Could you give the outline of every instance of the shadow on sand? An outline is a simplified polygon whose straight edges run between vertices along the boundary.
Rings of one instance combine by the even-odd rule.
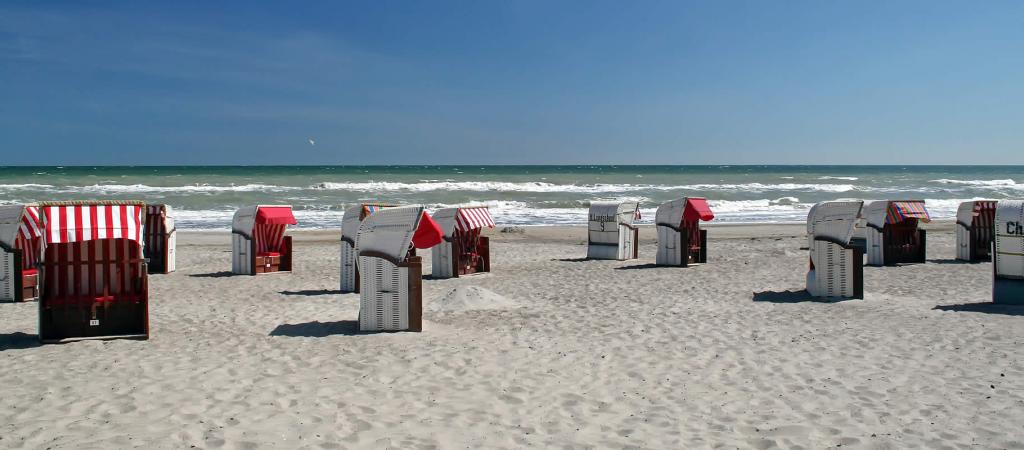
[[[0,334],[0,351],[38,347],[40,344],[38,335],[15,332],[16,333],[4,334]]]
[[[967,261],[955,259],[931,259],[926,262],[930,264],[955,265],[971,265],[992,262],[990,261]]]
[[[311,337],[325,337],[335,335],[351,335],[366,334],[359,331],[358,321],[350,320],[345,320],[334,322],[321,322],[317,321],[297,324],[283,324],[276,327],[270,334],[270,336]]]
[[[766,291],[753,293],[753,301],[758,302],[783,303],[800,303],[804,302],[827,303],[834,303],[855,299],[845,298],[833,298],[813,297],[805,290],[788,290],[786,291]]]
[[[669,266],[662,266],[652,263],[647,263],[643,264],[639,264],[627,266],[617,267],[613,269],[617,270],[631,270],[646,269],[663,268]]]
[[[279,293],[283,295],[296,296],[310,296],[333,295],[341,294],[343,293],[339,290],[319,289],[321,290],[310,290],[288,291],[282,291]]]
[[[221,271],[219,272],[210,273],[194,274],[190,274],[189,277],[208,278],[219,278],[237,276],[241,276],[229,271]]]
[[[958,312],[975,312],[979,313],[992,314],[1016,316],[1024,316],[1024,305],[1012,305],[998,304],[990,302],[981,302],[977,303],[971,303],[948,305],[940,305],[933,308],[935,310]]]
[[[570,258],[552,259],[552,261],[565,262],[583,262],[592,261],[591,259],[584,257],[580,257],[582,258]]]

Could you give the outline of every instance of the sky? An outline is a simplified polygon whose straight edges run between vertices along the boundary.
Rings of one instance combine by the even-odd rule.
[[[7,0],[0,4],[0,165],[390,164],[1022,164],[1024,155],[1024,2],[910,1],[479,1],[127,2]]]

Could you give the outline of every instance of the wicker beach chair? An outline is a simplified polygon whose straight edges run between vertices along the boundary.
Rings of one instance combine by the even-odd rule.
[[[285,235],[287,225],[297,224],[290,206],[257,205],[239,209],[234,215],[232,225],[232,272],[238,274],[252,275],[283,272],[290,272],[292,268],[292,238]]]
[[[491,262],[489,248],[489,238],[480,235],[484,227],[493,228],[495,224],[486,206],[466,206],[438,210],[432,217],[442,229],[444,242],[432,248],[432,277],[437,278],[449,278],[476,273],[490,272]]]
[[[638,229],[634,225],[634,221],[640,218],[639,206],[638,202],[591,202],[588,218],[588,244],[587,259],[604,259],[621,260],[634,259],[638,257]]]
[[[819,203],[813,206],[808,214],[807,223],[808,242],[810,254],[806,288],[809,294],[816,297],[824,297],[863,298],[863,252],[860,247],[851,244],[855,225],[860,215],[863,205],[862,201],[835,201]]]
[[[36,299],[39,295],[38,270],[37,264],[41,256],[42,232],[38,208],[33,205],[2,205],[0,209],[0,300],[18,302]]]
[[[700,229],[699,222],[713,220],[714,216],[705,198],[682,198],[661,204],[655,214],[655,224],[657,228],[658,244],[656,259],[658,265],[687,267],[689,264],[706,263],[707,253],[707,231]]]
[[[975,200],[961,203],[958,208],[955,227],[956,241],[956,259],[972,262],[979,261],[991,261],[992,257],[991,252],[994,236],[994,221],[997,202],[992,200]]]

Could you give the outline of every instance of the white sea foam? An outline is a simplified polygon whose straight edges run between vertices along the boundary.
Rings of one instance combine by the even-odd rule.
[[[818,179],[823,180],[838,180],[855,181],[859,179],[858,177],[844,176],[820,176],[822,177],[818,177]]]
[[[860,187],[850,184],[809,184],[791,183],[769,184],[760,183],[726,184],[661,185],[641,184],[556,184],[544,182],[502,182],[476,181],[470,182],[433,181],[414,183],[390,182],[349,182],[345,183],[323,182],[310,187],[313,189],[355,191],[362,192],[405,191],[416,192],[441,191],[479,191],[529,192],[612,193],[646,191],[671,191],[675,190],[752,192],[781,191],[846,192],[856,190],[870,190],[870,188]]]
[[[1017,187],[1022,186],[1011,179],[983,180],[967,180],[945,179],[938,179],[934,180],[930,180],[930,182],[945,184],[963,185],[972,186],[986,186],[1009,187]]]

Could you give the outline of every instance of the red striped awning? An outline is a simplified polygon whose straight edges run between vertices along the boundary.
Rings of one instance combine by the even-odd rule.
[[[485,206],[479,207],[469,207],[459,208],[459,212],[456,218],[456,226],[461,231],[467,231],[484,227],[493,228],[495,223],[489,213],[489,209]]]
[[[910,218],[920,219],[924,222],[930,222],[930,217],[923,201],[892,201],[890,205],[885,223],[897,223]]]
[[[293,215],[291,207],[285,206],[271,206],[267,207],[259,206],[255,220],[255,223],[261,225],[295,225],[297,222]]]
[[[26,206],[22,215],[19,231],[20,236],[24,239],[30,240],[42,236],[42,231],[40,227],[39,214],[38,207],[32,206]]]
[[[47,245],[54,244],[95,240],[123,238],[142,243],[142,217],[143,205],[133,204],[71,204],[69,205],[45,205],[41,207],[44,232],[44,241]]]
[[[714,215],[706,200],[702,198],[688,198],[686,207],[683,216],[683,220],[692,222],[698,220],[709,221],[713,219]]]

